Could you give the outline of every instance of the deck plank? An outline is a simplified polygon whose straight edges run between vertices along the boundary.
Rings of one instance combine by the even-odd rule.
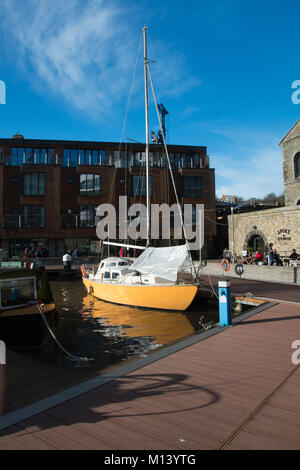
[[[300,444],[300,411],[299,402],[300,368],[296,369],[291,360],[292,350],[291,345],[300,330],[300,304],[278,304],[218,334],[172,354],[126,375],[116,379],[24,421],[0,433],[0,449],[20,448],[95,449],[117,450],[134,449],[150,450],[157,449],[216,449],[225,442],[225,449],[298,449]],[[279,386],[279,390],[268,401],[264,401]],[[280,386],[291,371],[290,377]],[[237,430],[235,438],[230,437]]]

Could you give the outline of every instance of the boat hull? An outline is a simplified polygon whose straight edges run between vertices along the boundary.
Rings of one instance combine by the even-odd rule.
[[[197,286],[191,285],[149,286],[151,285],[125,285],[94,281],[83,277],[83,282],[88,291],[98,299],[118,304],[131,306],[158,309],[185,311],[190,305],[196,296],[197,290]]]

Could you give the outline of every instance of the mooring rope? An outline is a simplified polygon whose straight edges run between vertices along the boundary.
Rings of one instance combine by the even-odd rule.
[[[66,350],[61,344],[58,340],[50,327],[45,314],[45,308],[44,304],[41,304],[37,303],[38,309],[48,330],[52,337],[60,348],[66,354],[68,358],[74,361],[82,361],[86,362],[95,360],[94,359],[94,358],[81,357],[73,355]]]

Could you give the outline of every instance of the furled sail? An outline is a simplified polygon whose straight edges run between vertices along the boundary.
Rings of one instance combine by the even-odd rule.
[[[179,270],[187,266],[188,260],[188,251],[186,245],[179,245],[181,246],[165,247],[158,247],[160,248],[152,247],[146,248],[144,252],[138,257],[130,267],[130,271],[139,271],[141,274],[157,276],[174,282],[177,280],[177,274]]]

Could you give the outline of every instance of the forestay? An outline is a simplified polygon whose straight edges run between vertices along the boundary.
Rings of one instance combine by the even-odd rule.
[[[136,260],[130,267],[130,271],[134,270],[139,272],[142,274],[157,276],[174,282],[177,280],[177,274],[179,269],[187,266],[188,258],[188,251],[186,245],[179,245],[181,246],[165,247],[158,247],[160,248],[151,247],[147,248]]]

